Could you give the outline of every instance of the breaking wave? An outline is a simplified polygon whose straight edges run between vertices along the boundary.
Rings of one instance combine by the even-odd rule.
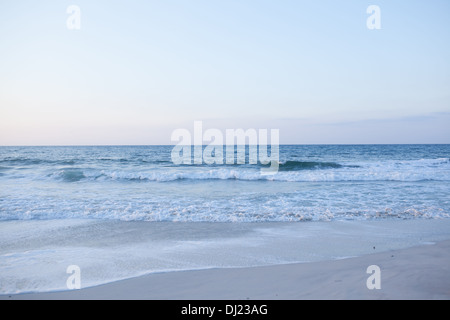
[[[166,182],[180,180],[233,180],[254,181],[258,180],[300,182],[327,182],[350,181],[450,181],[450,159],[425,159],[411,161],[392,161],[350,164],[342,164],[330,162],[307,162],[289,161],[280,164],[278,173],[271,175],[262,175],[258,165],[250,166],[203,166],[199,165],[190,167],[189,165],[170,167],[155,167],[145,170],[109,170],[66,168],[52,173],[46,176],[66,182],[115,180],[120,181],[151,181]]]

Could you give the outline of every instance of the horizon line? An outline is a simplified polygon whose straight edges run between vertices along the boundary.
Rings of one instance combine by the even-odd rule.
[[[99,144],[85,145],[81,144],[67,145],[61,145],[0,145],[1,148],[14,147],[142,147],[165,146],[181,146],[178,144],[116,144]],[[294,144],[290,143],[282,144],[280,142],[279,146],[336,146],[343,145],[341,146],[362,145],[360,146],[369,145],[432,145],[450,145],[450,143],[312,143]],[[244,146],[256,146],[254,145],[246,144]],[[191,144],[190,146],[200,146],[200,145]],[[210,144],[204,144],[202,146],[207,146]],[[221,146],[227,146],[225,143]],[[234,144],[234,146],[242,146],[238,145]],[[271,145],[269,142],[267,146]],[[181,145],[184,146],[188,146],[190,145]],[[255,145],[259,147],[259,144]]]

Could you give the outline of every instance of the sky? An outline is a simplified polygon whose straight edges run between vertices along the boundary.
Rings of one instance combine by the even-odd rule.
[[[203,128],[232,129],[279,129],[280,142],[286,144],[450,143],[450,4],[448,0],[414,1],[314,0],[160,0],[156,1],[72,0],[1,0],[0,5],[0,145],[134,145],[171,144],[171,133],[178,128],[193,130],[194,121],[203,121]],[[381,29],[369,29],[367,8],[371,5],[379,6]],[[80,9],[80,29],[71,30],[66,24],[74,16],[66,10],[73,4]]]

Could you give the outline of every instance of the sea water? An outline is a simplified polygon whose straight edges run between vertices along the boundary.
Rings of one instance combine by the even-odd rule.
[[[262,175],[259,164],[207,165],[174,165],[171,160],[172,146],[35,147],[0,147],[0,294],[57,290],[66,290],[67,268],[72,265],[80,266],[82,287],[90,286],[150,273],[223,267],[242,267],[338,259],[433,242],[450,238],[450,145],[345,145],[293,146],[282,145],[280,149],[279,172],[273,175]]]
[[[223,165],[174,165],[171,160],[171,146],[33,147],[0,147],[0,220],[28,220],[76,218],[150,221],[229,222],[352,220],[382,219],[437,218],[450,217],[450,145],[324,145],[320,146],[280,146],[279,172],[273,175],[261,175],[260,165],[243,164]]]

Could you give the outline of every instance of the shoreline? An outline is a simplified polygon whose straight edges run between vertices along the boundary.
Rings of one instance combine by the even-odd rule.
[[[26,293],[14,295],[0,295],[0,300],[77,300],[81,299],[92,300],[114,299],[177,300],[260,300],[343,299],[450,299],[450,239],[431,245],[422,245],[409,248],[369,254],[357,257],[334,260],[256,267],[230,268],[218,268],[201,270],[168,272],[151,274],[77,290],[37,293]],[[381,290],[369,290],[365,284],[369,276],[366,269],[372,265],[379,265],[381,272]]]

